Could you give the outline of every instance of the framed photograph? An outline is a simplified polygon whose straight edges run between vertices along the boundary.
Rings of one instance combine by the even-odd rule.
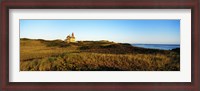
[[[84,1],[79,0],[75,1],[70,0],[62,1],[57,1],[53,0],[49,1],[14,1],[2,1],[1,4],[1,73],[2,76],[1,81],[2,90],[24,90],[28,89],[35,90],[111,90],[159,91],[162,90],[175,91],[200,91],[199,83],[199,39],[199,5],[198,0],[187,0],[181,1],[177,0],[173,1],[168,0],[160,1],[147,0],[141,1],[134,0],[100,1],[92,1],[88,0]]]

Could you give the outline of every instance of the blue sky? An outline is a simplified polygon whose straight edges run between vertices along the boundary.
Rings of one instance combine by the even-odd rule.
[[[60,39],[65,40],[66,36],[74,32],[77,41],[78,40],[94,40],[92,41],[101,40],[107,40],[116,42],[127,43],[135,43],[156,44],[180,44],[180,20],[20,20],[20,38],[42,39],[51,40]]]

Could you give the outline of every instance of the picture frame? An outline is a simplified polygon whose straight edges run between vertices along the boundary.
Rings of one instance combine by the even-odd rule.
[[[137,90],[150,91],[158,91],[162,90],[175,91],[173,90],[180,91],[200,91],[199,83],[200,85],[199,71],[200,69],[198,65],[200,64],[199,61],[199,21],[199,1],[197,0],[169,0],[158,1],[150,0],[144,0],[140,1],[136,0],[121,0],[113,1],[99,0],[95,1],[89,0],[84,1],[78,0],[72,1],[74,0],[65,0],[67,1],[62,0],[58,1],[54,0],[48,1],[43,1],[39,0],[33,1],[21,1],[10,0],[6,1],[2,1],[1,4],[1,58],[0,56],[1,62],[1,86],[3,91],[10,90],[8,91],[23,90],[30,90],[28,89],[35,90],[132,90],[139,91]],[[135,82],[41,82],[9,82],[9,58],[10,60],[9,53],[9,9],[191,9],[192,11],[192,37],[192,65],[192,69],[191,73],[192,77],[191,82]]]

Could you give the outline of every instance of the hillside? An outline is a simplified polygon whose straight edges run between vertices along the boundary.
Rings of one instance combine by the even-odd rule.
[[[176,71],[180,70],[180,52],[177,51],[180,49],[176,49],[169,51],[165,50],[149,49],[134,47],[129,44],[117,43],[106,41],[79,41],[75,43],[66,43],[61,40],[55,40],[51,41],[39,39],[20,39],[20,71],[26,71],[30,70],[35,71],[67,71],[65,70],[74,71],[82,70],[85,71],[110,71],[108,70],[117,71],[138,71],[167,70],[176,70]]]

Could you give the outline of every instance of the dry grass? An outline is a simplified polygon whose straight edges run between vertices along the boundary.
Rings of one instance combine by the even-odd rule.
[[[137,48],[133,48],[129,46],[131,48],[128,48],[127,44],[125,47],[120,45],[121,46],[112,46],[110,47],[111,44],[113,45],[115,43],[107,44],[109,43],[101,43],[95,42],[95,43],[91,45],[90,42],[85,42],[74,44],[66,45],[66,47],[61,47],[56,45],[60,43],[57,43],[53,46],[47,46],[48,42],[41,41],[37,40],[21,40],[20,42],[21,46],[20,53],[20,70],[23,71],[179,71],[180,69],[180,54],[172,51],[170,51],[154,50]],[[88,47],[82,50],[81,48],[85,47],[86,46]],[[123,53],[118,53],[116,52],[123,51]],[[133,52],[129,52],[128,50],[135,51]],[[100,47],[98,46],[96,45],[100,45]],[[104,46],[102,49],[102,45]],[[53,43],[55,42],[50,42]]]

